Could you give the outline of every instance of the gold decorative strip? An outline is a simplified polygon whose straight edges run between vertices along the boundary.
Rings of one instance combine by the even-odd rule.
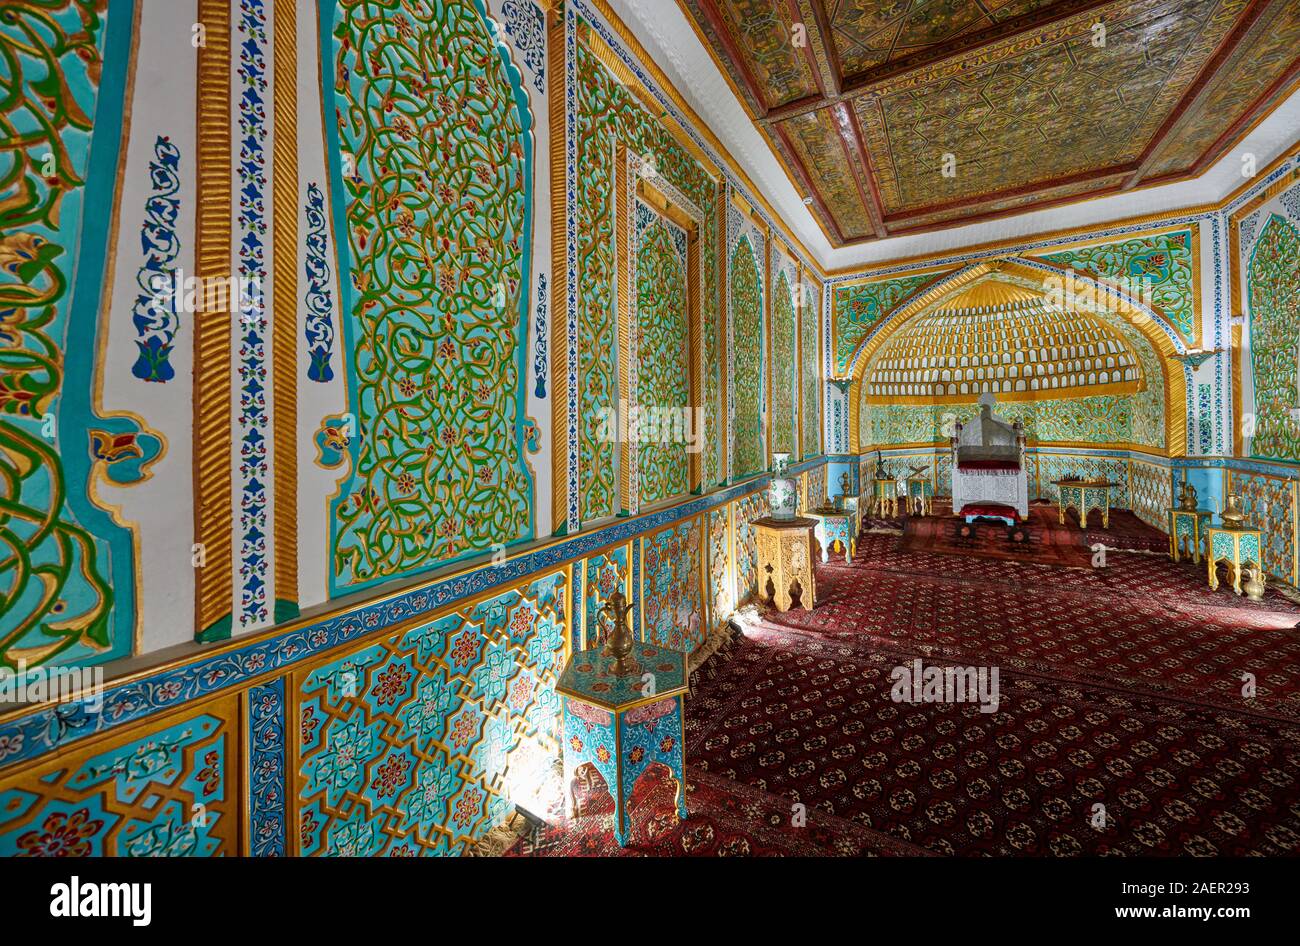
[[[623,407],[632,405],[630,365],[631,358],[630,273],[629,239],[630,215],[627,175],[627,145],[619,141],[615,147],[614,187],[616,264],[617,372],[620,418]],[[631,446],[627,437],[619,436],[618,441],[620,508],[624,514],[635,513],[632,498],[633,471],[631,460]]]
[[[764,237],[764,251],[762,255],[762,270],[760,284],[763,288],[762,335],[763,349],[759,359],[762,365],[764,416],[763,429],[765,466],[770,469],[772,464],[773,434],[773,388],[774,384],[772,315],[772,264],[773,248],[771,234],[765,227],[760,227]]]
[[[795,390],[796,394],[794,400],[795,421],[794,442],[792,452],[796,459],[801,460],[804,456],[803,402],[804,388],[803,329],[805,316],[806,296],[803,283],[803,265],[796,260],[796,285],[798,305],[795,315]]]
[[[550,91],[548,110],[550,153],[551,240],[550,375],[551,389],[552,529],[555,536],[568,533],[569,465],[569,408],[567,395],[570,352],[568,345],[568,257],[567,164],[566,75],[564,14],[562,8],[547,10],[547,20]]]
[[[726,163],[733,174],[762,205],[768,216],[776,222],[785,236],[816,266],[821,267],[803,242],[787,228],[782,218],[769,203],[745,171],[717,137],[709,126],[685,100],[646,50],[605,0],[591,0],[592,4],[617,35],[625,47],[664,93],[690,122],[698,133]],[[655,102],[656,114],[659,105]],[[726,246],[725,240],[719,245]]]
[[[727,483],[729,478],[730,406],[728,385],[730,374],[728,367],[730,358],[727,301],[727,289],[729,278],[729,250],[727,238],[727,219],[726,182],[717,183],[715,199],[718,255],[718,313],[717,366],[713,366],[719,373],[719,454],[719,483]]]
[[[692,410],[690,422],[693,426],[703,404],[702,385],[704,365],[702,337],[701,272],[700,233],[696,225],[688,230],[687,288],[688,298],[688,337],[687,346],[689,401]],[[688,491],[694,494],[703,491],[703,451],[688,452]],[[694,437],[703,438],[703,429],[693,430]]]
[[[274,598],[276,611],[286,607],[295,616],[298,607],[297,472],[297,297],[298,241],[297,44],[296,0],[275,0],[273,10],[273,111],[272,192],[273,214],[272,235],[273,257],[272,342],[274,557]]]
[[[203,641],[229,637],[233,590],[233,518],[231,468],[232,447],[231,410],[232,315],[228,306],[211,308],[221,294],[201,292],[195,315],[193,373],[193,410],[194,542],[201,547],[204,564],[195,569],[195,606],[196,636]],[[204,282],[220,279],[228,286],[232,271],[231,8],[228,0],[198,0],[198,16],[206,31],[206,44],[198,49],[196,192],[202,197],[197,210],[195,242],[195,275]]]

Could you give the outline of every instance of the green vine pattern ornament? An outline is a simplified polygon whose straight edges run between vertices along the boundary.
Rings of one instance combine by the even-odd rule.
[[[1297,387],[1297,351],[1300,344],[1300,233],[1279,215],[1271,215],[1252,251],[1247,276],[1256,423],[1251,448],[1252,456],[1269,459],[1300,460],[1300,437],[1288,411],[1300,402]]]
[[[687,342],[686,234],[639,203],[636,213],[650,217],[637,239],[636,281],[638,336],[638,406],[643,412],[642,421],[674,416],[669,411],[683,412],[689,405]],[[686,493],[688,462],[685,439],[660,439],[659,434],[668,430],[657,422],[654,437],[641,437],[638,446],[639,504],[647,505]]]
[[[91,119],[100,79],[105,6],[103,0],[19,0],[5,3],[0,20],[0,276],[0,668],[12,671],[49,662],[58,654],[65,664],[105,658],[115,641],[112,617],[115,595],[108,577],[108,546],[80,524],[70,509],[71,489],[87,486],[69,481],[62,456],[64,450],[92,451],[92,439],[83,428],[80,443],[68,437],[70,426],[58,423],[65,412],[65,341],[69,332],[72,258],[68,250],[76,244],[89,164]],[[77,357],[94,358],[93,348],[82,348]],[[130,452],[125,440],[114,448]]]
[[[734,352],[735,390],[734,420],[735,426],[735,477],[744,477],[761,471],[764,467],[761,414],[761,378],[762,297],[756,255],[747,236],[740,239],[732,253],[730,270]]]
[[[348,328],[349,394],[357,428],[354,476],[334,505],[333,576],[336,593],[443,564],[531,537],[532,483],[523,457],[521,360],[527,322],[532,185],[530,119],[517,68],[509,64],[475,0],[388,3],[342,0],[334,33],[334,87],[344,201],[352,296]]]

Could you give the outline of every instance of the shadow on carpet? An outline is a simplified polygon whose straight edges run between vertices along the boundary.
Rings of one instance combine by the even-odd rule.
[[[1013,530],[999,521],[977,521],[970,525],[962,518],[950,516],[910,517],[904,520],[903,551],[979,557],[1061,567],[1090,568],[1092,553],[1087,544],[1087,535],[1076,526],[1060,525],[1054,508],[1034,507],[1029,510],[1028,520]],[[1023,537],[1023,541],[1015,542],[1009,537],[1013,532]]]
[[[846,820],[809,808],[803,826],[795,826],[796,814],[792,800],[693,769],[687,768],[687,803],[690,818],[680,822],[676,812],[676,782],[662,767],[653,766],[642,776],[635,789],[630,813],[631,829],[628,847],[620,848],[613,837],[613,800],[601,776],[588,768],[578,782],[579,816],[573,819],[566,818],[559,804],[549,813],[549,823],[527,833],[503,856],[654,856],[658,857],[811,856],[873,856],[928,855],[926,850]]]

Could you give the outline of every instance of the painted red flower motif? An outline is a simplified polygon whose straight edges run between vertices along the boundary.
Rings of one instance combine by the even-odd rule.
[[[629,761],[634,764],[641,762],[644,757],[644,749],[639,746],[635,746],[629,753]]]
[[[79,809],[69,815],[58,812],[51,813],[44,821],[40,831],[31,831],[20,836],[17,840],[17,846],[24,856],[59,857],[83,857],[91,855],[90,841],[104,826],[102,819],[91,819],[88,809]]]
[[[395,755],[386,760],[379,768],[375,777],[372,781],[370,787],[377,792],[378,797],[382,798],[396,794],[397,790],[405,783],[410,764],[409,759],[403,755]]]
[[[665,738],[660,742],[659,749],[661,753],[669,753],[673,751],[675,744],[675,740],[670,736]]]
[[[398,663],[380,673],[371,692],[376,698],[380,706],[394,703],[404,690],[406,684],[411,677],[411,672],[402,664]]]
[[[478,634],[473,629],[467,629],[456,638],[456,642],[451,654],[453,662],[458,665],[467,666],[478,660],[481,644]]]
[[[603,746],[599,746],[595,753],[598,759],[602,763],[607,763],[609,760],[611,755],[607,747]]]
[[[481,806],[482,793],[476,788],[472,788],[462,794],[456,803],[453,818],[458,827],[464,828],[471,824],[478,814]]]
[[[475,718],[469,713],[464,713],[455,720],[452,726],[451,739],[454,747],[458,749],[463,748],[469,744],[477,728]]]
[[[531,633],[536,622],[537,613],[528,603],[524,603],[517,609],[512,618],[510,629],[512,636],[526,636]]]
[[[204,759],[205,766],[197,774],[198,779],[202,782],[204,795],[209,795],[216,791],[221,782],[220,753],[214,749],[205,754]]]
[[[573,750],[580,753],[583,749],[584,744],[580,738],[577,735],[570,737],[570,745]]]

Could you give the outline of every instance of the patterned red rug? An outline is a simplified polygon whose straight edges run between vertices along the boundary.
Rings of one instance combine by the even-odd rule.
[[[651,766],[634,788],[629,844],[621,849],[613,837],[613,799],[599,774],[589,770],[590,782],[579,779],[580,816],[570,821],[559,807],[550,813],[548,823],[517,842],[505,855],[511,857],[536,856],[874,856],[925,855],[931,852],[821,811],[808,811],[799,826],[790,800],[688,767],[687,792],[689,818],[683,823],[676,814],[676,783],[663,767]]]
[[[1300,854],[1300,728],[1247,712],[1218,710],[1101,685],[1085,685],[1001,668],[999,711],[985,715],[972,703],[902,703],[891,700],[892,669],[924,654],[885,653],[861,638],[836,638],[766,625],[747,631],[747,639],[713,685],[688,702],[687,752],[693,766],[942,853],[965,855],[1193,855]]]
[[[611,838],[609,794],[598,784],[583,818],[556,823],[515,847],[514,854],[850,854],[930,852],[963,855],[1191,855],[1300,854],[1300,608],[1272,588],[1261,603],[1206,588],[1204,568],[1147,552],[1111,551],[1104,568],[1070,569],[1020,561],[906,550],[896,531],[863,533],[854,562],[818,566],[816,611],[765,612],[737,643],[711,658],[693,674],[686,724],[690,820],[675,821],[673,782],[643,779],[644,804],[633,808],[633,843],[621,853]],[[967,702],[897,702],[893,697],[895,670],[922,665],[998,668],[999,701],[996,713]],[[1164,536],[1133,517],[1114,538],[1126,548],[1164,547]],[[807,805],[808,828],[789,825],[793,803]],[[882,835],[905,845],[891,849]]]
[[[1055,509],[1030,508],[1028,520],[1012,529],[1002,522],[981,520],[968,524],[964,517],[946,516],[909,517],[904,520],[903,550],[1027,562],[1064,567],[1084,568],[1091,566],[1092,553],[1086,543],[1087,534],[1076,526],[1060,526]],[[1012,535],[1021,537],[1022,541],[1012,541]]]

